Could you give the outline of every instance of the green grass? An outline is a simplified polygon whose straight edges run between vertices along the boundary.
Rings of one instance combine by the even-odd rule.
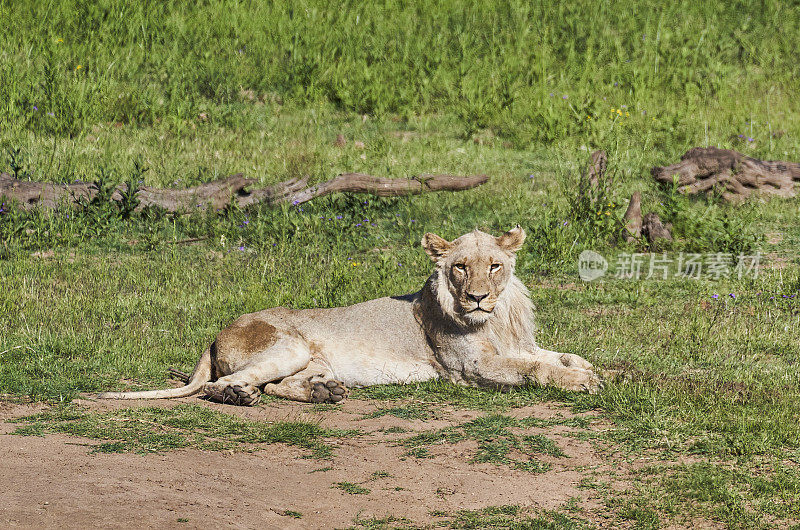
[[[371,490],[357,484],[344,481],[346,482],[338,482],[333,484],[332,488],[337,488],[342,490],[349,494],[358,495],[356,494],[361,494],[365,495],[370,493]]]
[[[419,6],[391,2],[373,8],[352,1],[335,9],[319,1],[295,1],[280,5],[219,2],[188,6],[171,3],[135,6],[114,0],[96,3],[77,0],[52,5],[42,2],[3,5],[0,14],[13,23],[3,37],[2,92],[7,122],[68,137],[80,135],[99,122],[162,126],[179,136],[196,134],[191,124],[201,112],[207,116],[200,126],[238,126],[240,107],[259,103],[266,120],[276,102],[310,105],[329,103],[344,111],[407,116],[445,109],[464,122],[465,132],[492,126],[520,145],[551,141],[582,132],[603,140],[606,130],[591,120],[625,104],[639,120],[662,119],[658,133],[650,135],[651,145],[704,134],[706,122],[722,122],[746,133],[744,120],[756,112],[768,114],[774,128],[797,126],[793,53],[798,44],[798,15],[790,6],[778,1],[707,5],[684,1],[665,6],[656,2],[610,5],[579,1],[562,6],[445,1]],[[753,95],[760,99],[757,111],[745,104]],[[766,123],[757,123],[755,129],[766,134]]]
[[[520,435],[510,429],[520,430],[530,426],[530,422],[525,419],[517,420],[508,416],[495,414],[481,417],[474,420],[454,426],[432,431],[426,431],[403,439],[399,443],[408,449],[407,455],[419,458],[433,458],[428,449],[431,446],[445,443],[452,444],[467,440],[475,440],[478,444],[477,450],[469,461],[477,463],[488,462],[536,473],[543,473],[550,469],[550,464],[535,460],[532,455],[537,454],[545,454],[556,457],[566,457],[565,453],[550,439],[541,434],[529,435]],[[514,452],[521,454],[515,457]]]
[[[637,475],[635,493],[631,498],[611,501],[618,506],[622,517],[636,522],[641,527],[657,527],[659,513],[687,522],[696,517],[705,517],[722,522],[729,528],[771,528],[777,520],[794,521],[795,528],[800,517],[797,500],[800,496],[800,480],[795,469],[788,468],[779,462],[771,462],[767,465],[748,465],[743,468],[739,465],[718,462],[714,463],[701,462],[692,464],[660,466],[643,468]]]
[[[93,452],[126,452],[149,453],[179,448],[189,448],[209,450],[241,450],[257,448],[264,444],[283,443],[308,449],[312,458],[331,458],[333,448],[324,442],[325,438],[352,436],[358,432],[323,428],[313,423],[298,421],[284,421],[271,424],[246,420],[227,414],[215,412],[198,405],[180,405],[167,409],[154,407],[130,409],[104,413],[87,412],[77,407],[67,405],[30,416],[14,419],[13,422],[23,424],[13,432],[18,435],[40,436],[50,433],[63,433],[102,441],[91,446]]]
[[[593,528],[594,526],[588,522],[575,517],[571,517],[556,511],[545,511],[541,514],[531,515],[514,504],[505,506],[492,506],[478,510],[461,510],[453,514],[444,513],[440,514],[441,520],[436,522],[446,528],[461,529],[501,528],[517,530],[573,530]]]
[[[166,367],[189,369],[218,331],[240,314],[273,306],[328,307],[417,290],[432,268],[418,241],[427,230],[452,238],[477,227],[497,233],[519,222],[530,235],[518,259],[518,273],[533,293],[542,346],[581,354],[600,367],[623,372],[596,397],[528,386],[505,393],[436,382],[353,391],[353,398],[388,401],[372,414],[424,420],[442,404],[497,413],[551,400],[609,423],[608,438],[627,453],[665,460],[639,492],[611,504],[642,528],[694,516],[728,524],[789,526],[799,519],[789,499],[796,491],[800,453],[800,304],[800,209],[796,198],[727,206],[716,198],[684,199],[653,183],[648,168],[674,162],[688,147],[717,144],[763,159],[800,160],[800,131],[796,51],[800,46],[800,13],[786,2],[572,2],[565,4],[458,2],[336,6],[313,1],[265,4],[227,2],[138,4],[76,1],[0,2],[0,19],[10,21],[0,38],[0,170],[37,181],[142,180],[145,185],[185,187],[240,171],[264,184],[308,174],[314,183],[348,170],[398,178],[425,173],[490,174],[490,183],[473,191],[391,199],[332,195],[301,206],[172,215],[152,210],[139,215],[98,203],[82,210],[22,213],[7,201],[0,206],[0,392],[12,398],[68,403],[81,392],[166,386]],[[682,252],[764,253],[764,265],[758,278],[579,282],[576,258],[582,249],[596,249],[613,263],[624,253],[651,251],[643,244],[616,245],[609,239],[633,190],[643,193],[643,208],[673,222],[676,240],[664,249],[673,260]],[[180,407],[170,411],[93,413],[57,408],[22,429],[93,435],[111,450],[143,450],[242,444],[214,429],[226,422]],[[543,439],[526,440],[508,425],[494,425],[491,437],[463,427],[431,434],[430,441],[469,436],[483,441],[480,458],[501,462],[518,443],[546,449]],[[595,148],[607,149],[613,180],[603,200],[575,201],[581,170]],[[589,426],[585,415],[527,422],[527,427]],[[187,424],[161,432],[148,430],[158,414]],[[677,469],[667,463],[686,456],[700,463]],[[239,425],[236,436],[254,436],[255,428]],[[430,442],[408,448],[423,457]],[[339,133],[349,141],[343,148],[333,143]]]

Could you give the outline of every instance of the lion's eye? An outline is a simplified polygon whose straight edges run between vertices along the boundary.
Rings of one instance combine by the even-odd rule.
[[[453,267],[453,269],[463,273],[466,271],[466,266],[463,264],[454,264]]]
[[[492,263],[490,267],[490,272],[495,272],[499,270],[502,266],[502,264],[498,263]]]

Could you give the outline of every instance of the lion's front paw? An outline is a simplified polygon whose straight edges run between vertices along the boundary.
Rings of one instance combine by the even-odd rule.
[[[578,355],[567,353],[563,353],[559,355],[559,361],[563,366],[568,367],[576,367],[581,368],[585,370],[593,370],[593,365],[582,357]]]
[[[203,389],[204,393],[210,399],[222,403],[229,403],[242,406],[250,406],[258,404],[261,392],[257,387],[247,384],[230,384],[206,383]]]
[[[596,394],[600,392],[605,386],[602,378],[595,373],[589,369],[589,376],[588,380],[584,383],[582,385],[581,391],[587,392],[590,394]]]
[[[562,373],[560,378],[553,379],[552,384],[566,390],[581,392],[587,392],[591,394],[596,394],[600,392],[604,386],[602,379],[593,371],[580,368],[574,368],[565,373]]]
[[[348,390],[342,382],[333,380],[329,380],[325,381],[320,381],[312,382],[312,386],[311,403],[337,403],[343,400],[348,395]]]

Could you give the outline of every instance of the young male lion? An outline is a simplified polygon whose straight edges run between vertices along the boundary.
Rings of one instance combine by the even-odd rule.
[[[340,402],[347,394],[347,387],[421,381],[442,378],[466,385],[508,387],[533,382],[579,391],[597,392],[602,386],[590,363],[579,356],[540,349],[534,339],[532,308],[525,285],[514,275],[515,255],[522,245],[526,235],[519,226],[497,237],[475,230],[451,242],[429,232],[422,238],[422,246],[437,265],[421,291],[403,296],[381,298],[342,308],[295,310],[279,307],[242,316],[219,334],[213,344],[203,353],[185,387],[142,392],[104,393],[97,397],[123,399],[184,397],[203,391],[210,399],[242,405],[257,404],[261,392],[289,399],[306,402]]]

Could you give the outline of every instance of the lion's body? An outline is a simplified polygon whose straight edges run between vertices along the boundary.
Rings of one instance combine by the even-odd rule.
[[[525,286],[513,275],[514,255],[525,235],[518,227],[498,238],[476,231],[450,242],[428,233],[422,244],[438,265],[421,291],[406,296],[381,298],[342,308],[297,310],[274,308],[242,316],[221,332],[199,361],[187,385],[183,388],[159,391],[100,394],[105,398],[159,398],[191,395],[202,390],[211,399],[248,405],[256,403],[261,392],[305,402],[338,402],[346,396],[346,387],[412,382],[443,378],[462,384],[507,387],[533,382],[575,390],[597,391],[601,384],[589,363],[577,355],[556,353],[539,348],[534,340],[531,304]]]

